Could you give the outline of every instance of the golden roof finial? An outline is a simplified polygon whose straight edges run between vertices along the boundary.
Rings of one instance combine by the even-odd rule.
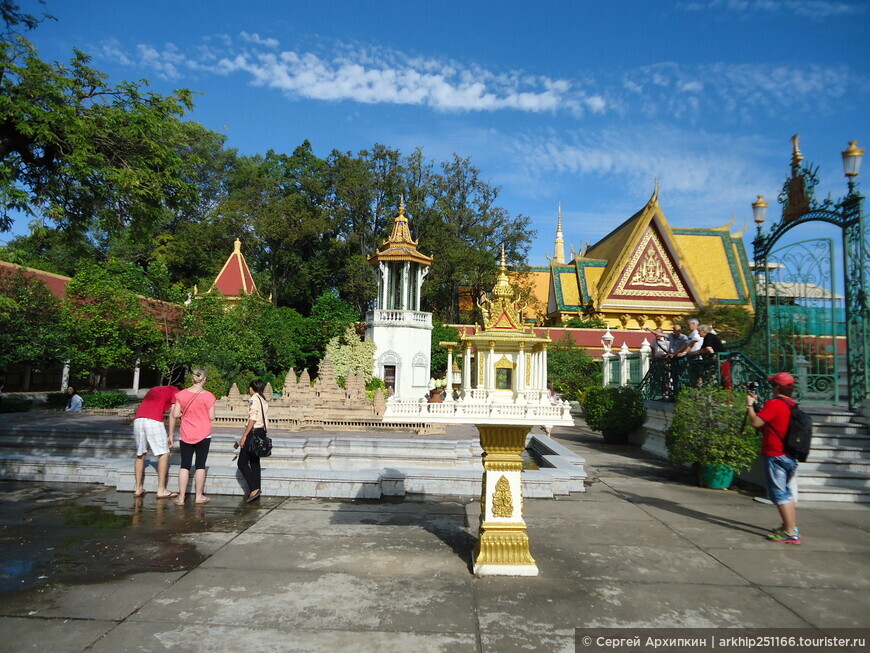
[[[792,168],[795,169],[799,167],[804,157],[800,151],[799,146],[799,133],[792,136],[791,140],[793,147],[793,151],[791,163]]]
[[[240,254],[241,252],[241,242],[239,238],[236,238],[234,242],[234,254]]]
[[[405,211],[404,196],[402,193],[400,196],[399,212],[399,216],[404,217],[405,215]]]

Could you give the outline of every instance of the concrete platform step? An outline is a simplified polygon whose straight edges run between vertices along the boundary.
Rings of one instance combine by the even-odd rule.
[[[832,502],[855,503],[870,503],[870,490],[863,490],[835,485],[828,485],[809,488],[805,490],[802,486],[799,492],[799,501],[813,501]]]
[[[815,491],[818,487],[834,486],[858,490],[865,490],[870,492],[870,479],[865,474],[848,472],[826,473],[814,475],[812,471],[808,470],[804,473],[803,465],[799,470],[799,488],[801,492],[812,489]]]
[[[800,473],[803,478],[804,474],[811,475],[828,475],[834,477],[838,477],[844,473],[861,475],[870,478],[870,459],[862,461],[860,460],[838,459],[829,459],[817,462],[811,459],[803,463],[800,463]]]
[[[870,449],[853,446],[833,446],[827,443],[818,444],[814,439],[812,448],[807,462],[848,461],[865,461],[870,462]]]

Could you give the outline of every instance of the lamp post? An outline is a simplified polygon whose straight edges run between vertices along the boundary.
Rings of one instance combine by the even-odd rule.
[[[850,408],[854,408],[865,399],[870,398],[870,388],[868,372],[870,365],[870,311],[868,307],[868,258],[870,250],[870,236],[863,213],[863,197],[858,191],[856,180],[859,174],[864,151],[855,140],[841,153],[845,177],[848,181],[848,192],[842,199],[817,201],[814,196],[814,188],[818,182],[816,171],[802,166],[803,157],[798,146],[799,136],[795,135],[792,139],[793,149],[791,164],[791,175],[786,181],[779,199],[783,206],[781,219],[772,225],[769,234],[763,232],[768,204],[760,194],[752,205],[757,234],[753,242],[756,270],[761,270],[765,283],[759,290],[759,319],[767,320],[769,298],[766,281],[769,270],[767,259],[773,247],[785,233],[797,225],[813,221],[824,221],[842,229],[845,286],[848,383]]]

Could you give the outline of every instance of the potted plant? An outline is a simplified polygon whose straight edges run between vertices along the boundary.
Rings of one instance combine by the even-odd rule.
[[[731,484],[734,474],[751,466],[760,452],[760,437],[757,431],[748,424],[745,418],[745,395],[724,389],[705,387],[684,389],[678,396],[674,411],[673,421],[666,433],[666,443],[671,461],[678,464],[695,462],[698,466],[699,480],[701,486],[726,490]]]
[[[582,404],[586,423],[592,430],[601,432],[605,442],[612,444],[625,444],[628,440],[628,436],[642,425],[646,419],[646,411],[642,395],[637,388],[630,386],[620,387],[593,387],[586,392]]]

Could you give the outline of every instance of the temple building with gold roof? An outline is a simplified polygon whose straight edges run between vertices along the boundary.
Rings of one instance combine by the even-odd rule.
[[[558,325],[575,317],[603,319],[611,328],[632,329],[659,327],[667,329],[675,322],[683,321],[709,302],[738,305],[753,310],[753,292],[750,268],[743,242],[743,230],[732,234],[731,224],[715,228],[675,228],[669,224],[660,206],[658,185],[646,205],[613,231],[578,255],[566,262],[560,205],[554,252],[549,266],[530,268],[524,273],[539,306],[547,306],[536,318],[545,325]]]

